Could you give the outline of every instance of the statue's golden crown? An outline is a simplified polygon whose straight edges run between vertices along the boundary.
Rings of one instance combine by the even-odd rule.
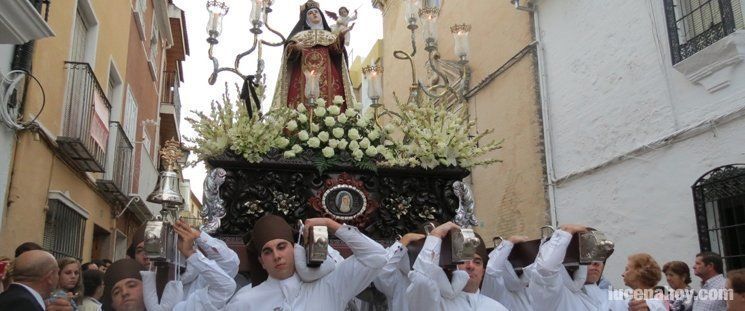
[[[319,3],[315,1],[311,0],[308,0],[306,3],[300,6],[300,11],[303,12],[311,8],[315,8],[319,9],[320,7]]]

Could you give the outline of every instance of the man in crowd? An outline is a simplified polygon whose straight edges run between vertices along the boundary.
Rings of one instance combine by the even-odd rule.
[[[134,259],[144,267],[149,267],[150,263],[149,259],[146,255],[144,244],[145,225],[143,223],[135,233],[132,238],[132,242],[127,250],[127,257]]]
[[[258,220],[254,226],[251,235],[251,240],[247,246],[249,250],[249,260],[254,262],[252,272],[253,288],[246,287],[237,292],[226,308],[230,310],[344,310],[350,300],[367,287],[378,274],[386,262],[386,251],[381,245],[365,236],[355,227],[340,224],[328,218],[315,218],[306,220],[305,229],[314,226],[326,226],[329,233],[340,239],[355,253],[336,266],[333,271],[313,282],[303,282],[296,272],[294,254],[294,241],[292,229],[285,220],[278,216],[267,214]]]
[[[34,250],[44,250],[41,246],[36,243],[32,242],[25,242],[18,246],[15,250],[15,257],[17,258],[23,253],[27,251]]]
[[[745,269],[739,269],[737,270],[729,271],[727,275],[726,289],[732,291],[731,299],[727,301],[727,310],[730,311],[745,310]]]
[[[458,270],[452,273],[452,282],[448,282],[444,272],[439,265],[442,240],[452,229],[459,229],[459,226],[450,221],[432,230],[427,237],[414,265],[414,271],[409,275],[411,284],[407,290],[409,310],[487,310],[494,311],[507,310],[504,306],[479,292],[488,258],[483,240],[479,244],[473,259],[457,265]]]
[[[82,271],[95,270],[99,270],[99,266],[94,262],[88,262],[81,265],[82,269]]]
[[[127,311],[140,311],[145,310],[145,306],[143,298],[143,288],[142,279],[140,273],[144,268],[140,263],[135,260],[127,258],[114,262],[107,271],[104,277],[104,291],[103,300],[104,310]]]
[[[13,278],[14,282],[0,295],[0,310],[45,310],[49,311],[64,310],[73,311],[69,301],[63,299],[55,299],[45,302],[51,295],[52,291],[56,288],[59,278],[59,270],[56,259],[48,252],[41,250],[28,250],[19,254],[13,264]]]
[[[722,296],[726,281],[725,277],[722,275],[723,271],[723,264],[722,259],[718,254],[711,252],[703,252],[696,255],[693,268],[694,274],[702,280],[702,284],[701,289],[698,294],[694,296],[693,307],[693,311],[725,310],[726,306],[726,301]]]

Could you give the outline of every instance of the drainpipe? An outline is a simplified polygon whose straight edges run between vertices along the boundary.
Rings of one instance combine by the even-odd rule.
[[[537,43],[536,50],[536,55],[538,66],[539,98],[541,105],[541,111],[543,122],[543,129],[544,147],[548,187],[547,191],[548,195],[550,218],[550,224],[557,228],[559,222],[556,201],[556,175],[554,165],[552,137],[550,107],[545,60],[544,46],[541,35],[539,16],[539,10],[536,0],[530,6],[533,15],[534,29],[534,39]]]

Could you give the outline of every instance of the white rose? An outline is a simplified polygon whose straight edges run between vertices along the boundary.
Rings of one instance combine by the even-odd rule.
[[[359,143],[356,141],[351,141],[349,144],[349,150],[354,151],[359,149]]]
[[[333,136],[337,138],[342,138],[344,135],[344,129],[342,128],[334,128],[332,131]]]
[[[346,115],[347,114],[339,114],[341,115],[337,116],[337,121],[342,124],[345,124],[347,122],[348,118]]]
[[[335,125],[336,122],[334,118],[330,116],[328,116],[324,118],[324,123],[327,127],[331,127]]]
[[[361,149],[357,149],[352,152],[352,156],[358,161],[360,161],[364,154],[362,150]]]
[[[299,104],[296,109],[298,112],[302,114],[303,113],[307,111],[307,110],[304,104]]]
[[[385,146],[390,146],[394,145],[393,141],[389,140],[385,140],[384,143]]]
[[[324,106],[320,106],[316,108],[315,107],[314,112],[313,110],[315,116],[321,117],[325,116],[326,112],[326,110]]]
[[[330,114],[335,116],[340,114],[341,110],[340,107],[336,106],[332,106],[327,109]]]
[[[334,156],[334,149],[331,147],[326,147],[322,149],[322,153],[324,157],[329,158],[330,158]]]
[[[292,151],[286,151],[283,153],[283,157],[286,158],[292,158],[296,156],[296,154]]]
[[[383,154],[385,153],[386,149],[386,147],[382,145],[378,145],[376,148],[378,153]]]
[[[329,139],[328,142],[328,146],[334,148],[336,148],[338,146],[339,142],[337,139]]]
[[[344,101],[343,97],[339,95],[337,95],[333,98],[332,102],[337,105],[339,105],[343,103]]]
[[[366,127],[369,121],[368,118],[364,117],[362,117],[357,120],[356,124],[358,127],[362,127],[362,128]]]
[[[380,132],[376,129],[368,133],[367,137],[371,140],[375,140],[379,138],[380,136]]]
[[[393,124],[389,123],[390,124],[386,124],[384,128],[387,133],[392,133],[394,131],[395,127]]]
[[[298,126],[297,122],[295,120],[291,120],[286,124],[286,128],[290,131],[294,131]]]
[[[353,116],[357,115],[357,111],[353,108],[347,108],[345,112],[346,116],[352,118],[350,117],[355,117]]]
[[[348,144],[347,140],[345,139],[340,139],[338,142],[337,148],[340,150],[343,150],[347,148]]]
[[[292,151],[296,154],[297,154],[303,151],[303,149],[300,145],[296,144],[292,146],[291,151]]]
[[[354,128],[353,128],[348,131],[348,137],[352,140],[358,140],[360,137],[358,130]]]
[[[320,145],[320,139],[316,137],[311,137],[313,138],[308,139],[307,143],[309,147],[314,148],[318,148]]]
[[[287,138],[283,137],[279,137],[275,139],[275,143],[277,147],[281,149],[285,148],[289,144],[289,140]]]
[[[311,132],[318,132],[320,129],[319,125],[315,123],[312,123],[310,126]]]
[[[359,146],[364,149],[366,149],[370,146],[370,142],[368,138],[364,138],[359,142]]]
[[[297,117],[299,118],[297,118],[300,123],[306,123],[308,119],[306,115],[304,114],[302,114]]]
[[[362,108],[362,103],[355,101],[353,105],[354,109],[361,110]]]
[[[325,107],[326,101],[324,98],[318,98],[316,101],[316,105],[319,106]]]
[[[321,131],[317,136],[320,140],[320,141],[324,142],[328,141],[329,137],[329,133],[325,131]]]
[[[375,156],[378,152],[376,148],[373,146],[368,146],[370,147],[366,148],[365,153],[367,156],[371,157]]]
[[[309,135],[307,131],[303,130],[298,133],[298,138],[302,141],[307,141],[309,139]]]

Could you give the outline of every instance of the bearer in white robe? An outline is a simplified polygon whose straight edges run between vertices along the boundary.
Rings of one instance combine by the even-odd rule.
[[[402,237],[400,241],[397,241],[387,249],[387,262],[382,271],[375,279],[373,283],[377,289],[381,291],[386,297],[389,311],[409,311],[406,299],[406,290],[410,283],[408,275],[411,270],[407,247],[410,241],[426,238],[423,234],[409,233]]]
[[[255,258],[267,275],[267,279],[259,284],[254,283],[252,288],[240,289],[227,306],[228,310],[344,310],[346,303],[368,286],[386,263],[386,252],[382,246],[364,235],[355,227],[340,224],[328,218],[316,218],[306,220],[305,227],[316,226],[326,226],[329,232],[343,241],[352,251],[354,255],[346,259],[335,267],[333,271],[313,282],[305,282],[301,280],[295,269],[294,251],[292,231],[288,224],[282,218],[272,215],[266,215],[257,221],[252,232],[252,239],[248,246],[259,255]]]
[[[178,249],[186,259],[187,270],[194,276],[186,286],[184,281],[169,281],[159,302],[157,295],[155,273],[150,271],[142,271],[143,295],[147,310],[152,311],[168,310],[189,311],[204,311],[221,310],[225,306],[237,287],[233,277],[227,274],[217,262],[204,256],[201,252],[194,248],[194,244],[201,234],[196,230],[191,228],[182,221],[177,221],[173,228],[179,236]],[[225,252],[226,256],[230,252]]]
[[[525,269],[529,276],[528,292],[534,310],[559,311],[569,310],[574,311],[595,311],[660,310],[656,308],[659,301],[633,302],[621,300],[610,300],[609,289],[598,286],[604,267],[604,262],[595,262],[583,269],[577,271],[573,280],[563,265],[565,255],[573,234],[587,231],[586,226],[576,225],[565,225],[555,231],[549,240],[542,245],[532,269]],[[576,284],[582,280],[584,285]]]
[[[489,258],[484,278],[481,289],[482,294],[496,300],[508,309],[512,311],[533,311],[527,291],[527,287],[529,281],[525,272],[520,276],[515,272],[511,264],[507,259],[515,243],[524,242],[528,238],[520,236],[512,236],[495,247],[493,251],[489,254]]]
[[[508,310],[498,302],[480,293],[480,287],[484,274],[487,256],[483,239],[478,247],[474,259],[458,265],[458,270],[453,272],[451,282],[448,281],[443,270],[439,267],[440,251],[442,240],[451,229],[459,228],[455,223],[448,222],[432,230],[426,239],[422,250],[414,263],[414,270],[410,274],[411,284],[407,290],[410,310],[482,310],[497,311]],[[432,288],[437,288],[434,295],[430,293]]]

